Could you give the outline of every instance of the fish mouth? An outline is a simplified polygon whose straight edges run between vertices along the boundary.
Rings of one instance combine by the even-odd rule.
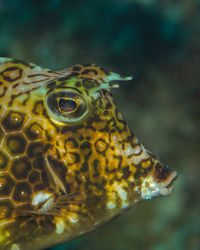
[[[166,167],[164,176],[158,178],[157,173],[152,176],[153,175],[147,176],[149,177],[144,178],[141,186],[141,198],[144,199],[150,199],[157,196],[165,196],[170,195],[173,189],[173,184],[174,182],[177,178],[177,173],[176,171],[172,171],[167,168]]]
[[[178,176],[176,171],[171,171],[169,175],[162,184],[160,188],[160,194],[164,196],[167,195],[171,194],[173,188],[173,184],[174,182],[177,178],[177,176]]]

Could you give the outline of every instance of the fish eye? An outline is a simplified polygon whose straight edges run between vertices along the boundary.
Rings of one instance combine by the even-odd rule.
[[[67,97],[63,98],[58,98],[57,102],[58,108],[61,111],[59,112],[68,113],[75,112],[79,105],[80,105],[78,101],[77,100],[75,101],[69,98],[65,98]]]
[[[50,116],[50,118],[56,122],[61,123],[68,123],[77,122],[87,115],[88,107],[87,103],[82,95],[77,92],[69,90],[59,90],[61,91],[51,92],[49,93],[46,99],[45,105]]]

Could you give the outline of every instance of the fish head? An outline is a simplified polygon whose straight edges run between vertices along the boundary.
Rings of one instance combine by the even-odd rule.
[[[23,83],[18,85],[16,89],[20,94],[13,95],[15,99],[9,98],[8,109],[13,108],[20,111],[17,113],[9,114],[9,119],[16,120],[18,115],[22,117],[26,113],[28,117],[22,131],[29,140],[27,150],[25,153],[36,161],[41,157],[43,158],[44,168],[51,169],[49,174],[53,176],[54,183],[62,193],[73,193],[80,192],[87,200],[92,200],[96,197],[102,202],[101,206],[111,210],[113,215],[117,212],[130,207],[140,200],[146,199],[150,199],[156,196],[170,194],[172,190],[172,184],[176,176],[176,172],[170,170],[162,164],[159,158],[147,150],[140,142],[135,135],[129,128],[119,109],[115,104],[110,90],[119,86],[115,80],[131,80],[131,77],[124,77],[118,74],[106,71],[106,73],[97,79],[92,75],[77,75],[73,73],[63,77],[55,77],[51,80],[44,82],[38,86],[33,85],[28,91]],[[24,111],[22,116],[21,114],[22,106]]]
[[[113,214],[118,210],[125,209],[130,207],[140,200],[149,199],[161,195],[169,195],[172,191],[172,183],[176,179],[177,173],[172,171],[161,162],[159,158],[144,148],[132,131],[129,128],[119,109],[115,104],[111,92],[111,88],[120,86],[113,80],[130,80],[130,77],[124,77],[109,71],[109,75],[102,80],[96,81],[93,79],[84,79],[78,78],[58,79],[45,85],[44,105],[48,115],[48,120],[58,127],[58,133],[54,132],[57,139],[54,145],[61,145],[56,149],[60,156],[60,159],[64,160],[68,173],[66,177],[71,188],[70,192],[76,192],[77,188],[88,198],[101,197],[107,208],[114,207]],[[120,200],[117,201],[117,195]]]

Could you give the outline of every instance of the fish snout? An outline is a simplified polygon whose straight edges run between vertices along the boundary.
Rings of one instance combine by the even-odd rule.
[[[144,199],[150,199],[156,196],[163,196],[170,195],[172,191],[173,187],[173,182],[176,180],[177,176],[177,172],[175,171],[170,170],[167,166],[164,166],[159,160],[156,164],[154,169],[150,175],[143,179],[141,189],[141,198]]]

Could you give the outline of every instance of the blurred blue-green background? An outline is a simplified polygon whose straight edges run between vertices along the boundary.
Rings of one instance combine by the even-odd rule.
[[[0,0],[0,56],[22,59],[53,69],[62,69],[77,63],[95,63],[116,72],[134,75],[134,81],[123,84],[120,89],[114,91],[115,101],[119,106],[130,126],[148,149],[157,154],[171,168],[179,172],[179,177],[174,186],[174,191],[171,196],[142,202],[114,221],[83,237],[49,249],[54,250],[103,250],[196,250],[200,249],[200,113],[200,0],[194,0],[99,0]]]

